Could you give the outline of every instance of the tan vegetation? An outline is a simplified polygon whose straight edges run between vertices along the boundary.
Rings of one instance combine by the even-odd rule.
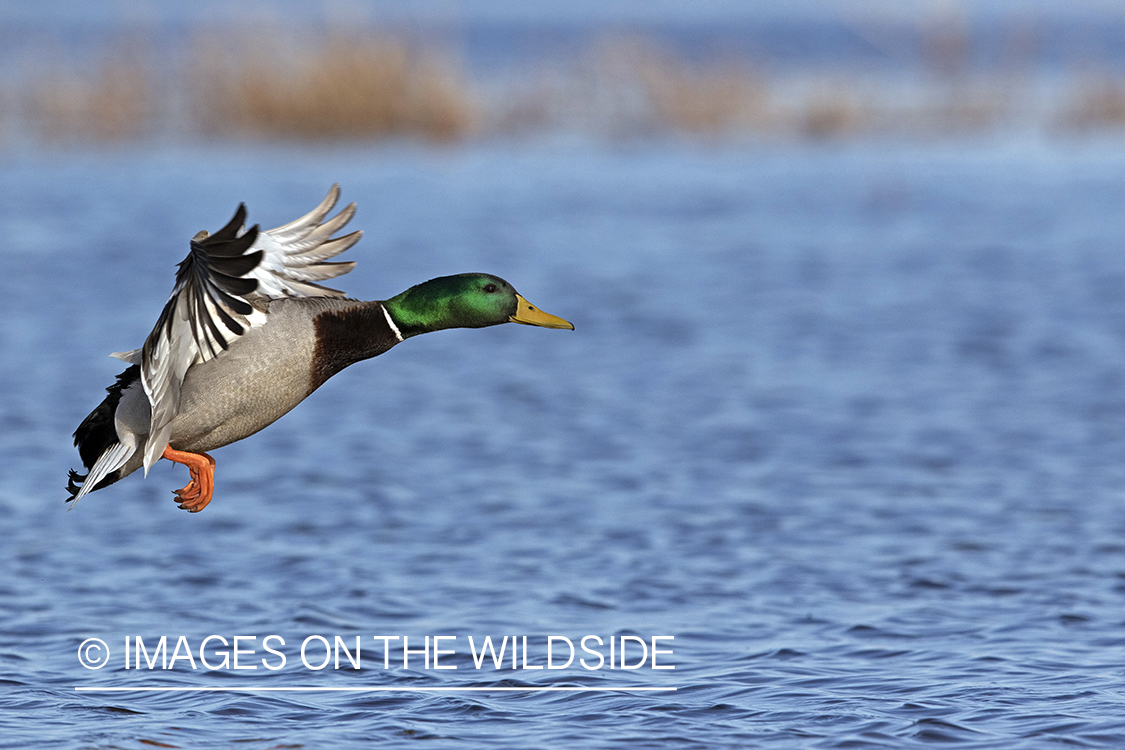
[[[414,135],[435,140],[451,140],[467,135],[473,123],[473,105],[468,86],[455,65],[431,52],[414,49],[404,41],[384,36],[357,37],[334,33],[309,44],[278,45],[277,41],[220,45],[211,40],[198,46],[190,68],[191,114],[204,134],[215,136],[239,136],[314,140],[367,139],[390,136]],[[291,50],[279,56],[278,46]]]
[[[798,105],[794,119],[797,131],[807,137],[818,139],[848,136],[871,127],[874,116],[871,106],[862,101],[857,93],[846,85],[838,82],[834,85],[829,82],[818,86]]]
[[[398,136],[444,142],[503,134],[569,131],[619,138],[677,135],[694,138],[817,139],[892,137],[937,137],[1029,127],[1072,132],[1125,128],[1125,77],[1076,75],[1050,87],[1027,85],[1029,32],[997,71],[974,69],[972,39],[967,26],[954,17],[931,22],[923,31],[924,68],[905,77],[888,78],[839,70],[780,75],[735,58],[690,58],[643,37],[610,37],[595,41],[581,58],[487,80],[471,80],[453,53],[384,33],[360,29],[313,33],[206,34],[177,55],[157,54],[152,43],[125,40],[100,59],[67,65],[51,55],[49,64],[25,64],[20,75],[0,86],[0,106],[5,137],[14,132],[25,141],[123,143],[155,138],[266,139],[309,141],[356,141]]]
[[[586,56],[567,69],[543,69],[523,81],[496,92],[489,98],[491,114],[483,119],[488,131],[504,133],[522,133],[548,130],[572,129],[615,137],[677,133],[695,136],[716,137],[769,129],[768,90],[746,66],[731,60],[713,64],[694,63],[641,37],[611,37],[594,43]]]
[[[1120,129],[1125,128],[1125,80],[1116,79],[1109,77],[1099,77],[1079,84],[1067,107],[1063,112],[1058,123],[1062,128],[1082,131]]]
[[[57,67],[34,75],[26,92],[24,110],[36,135],[46,141],[71,140],[90,140],[100,142],[125,142],[140,139],[153,131],[157,106],[149,59],[145,53],[134,49],[127,52],[120,52],[108,57],[84,72]]]
[[[691,134],[713,136],[752,129],[763,130],[770,127],[767,90],[746,67],[733,59],[712,64],[694,63],[645,39],[611,39],[599,43],[587,65],[593,72],[592,78],[607,88],[601,97],[618,102],[635,99],[638,105],[634,116],[654,129]]]

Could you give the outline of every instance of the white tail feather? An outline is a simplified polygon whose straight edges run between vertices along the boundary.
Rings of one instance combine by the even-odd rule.
[[[96,462],[89,472],[81,487],[74,497],[70,504],[69,509],[73,509],[79,500],[108,475],[125,464],[135,449],[135,441],[117,443],[108,448]]]
[[[134,349],[134,350],[123,352],[115,352],[110,354],[110,356],[130,364],[141,364],[142,360],[142,349]]]

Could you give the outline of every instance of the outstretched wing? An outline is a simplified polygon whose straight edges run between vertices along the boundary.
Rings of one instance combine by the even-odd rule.
[[[338,186],[334,184],[324,201],[310,213],[286,225],[262,233],[256,225],[245,231],[246,206],[241,205],[229,223],[212,236],[202,232],[192,240],[190,254],[179,265],[174,290],[141,351],[141,380],[151,406],[151,424],[144,459],[145,471],[161,457],[170,437],[171,423],[180,409],[180,389],[189,367],[221,355],[247,329],[264,324],[268,316],[249,302],[256,297],[340,296],[344,293],[314,283],[344,274],[355,268],[353,262],[331,263],[323,262],[353,246],[363,234],[357,231],[339,238],[331,237],[353,217],[356,208],[353,203],[331,219],[325,220],[340,195]]]
[[[363,236],[360,230],[338,238],[331,237],[349,222],[355,214],[355,203],[349,204],[334,217],[326,219],[338,200],[340,191],[337,185],[333,185],[324,200],[313,211],[287,224],[259,234],[251,249],[263,253],[262,261],[248,275],[259,281],[257,293],[270,298],[290,296],[344,296],[343,292],[321,286],[315,282],[330,279],[350,272],[356,265],[352,261],[333,263],[325,262],[353,246]]]

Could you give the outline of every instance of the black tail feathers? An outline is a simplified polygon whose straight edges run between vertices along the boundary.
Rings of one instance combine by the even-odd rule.
[[[81,488],[81,484],[86,480],[88,474],[83,475],[72,469],[70,469],[68,477],[68,483],[66,488],[70,495],[66,500],[67,503],[73,500]]]
[[[82,422],[74,433],[74,443],[78,450],[84,466],[88,469],[92,468],[105,451],[118,442],[118,438],[115,425],[115,414],[124,390],[137,381],[140,377],[140,366],[133,365],[117,376],[116,382],[107,388],[107,397]],[[67,492],[71,493],[65,502],[72,502],[89,474],[83,475],[72,469],[68,476]],[[116,482],[121,472],[117,471],[109,474],[92,489],[97,490]]]

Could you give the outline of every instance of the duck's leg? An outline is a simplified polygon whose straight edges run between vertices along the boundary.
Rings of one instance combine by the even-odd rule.
[[[164,449],[162,457],[188,467],[191,479],[187,485],[180,490],[172,491],[177,495],[180,508],[193,512],[199,512],[208,505],[212,498],[214,487],[214,474],[215,460],[206,453],[193,453],[175,450],[169,446]]]

